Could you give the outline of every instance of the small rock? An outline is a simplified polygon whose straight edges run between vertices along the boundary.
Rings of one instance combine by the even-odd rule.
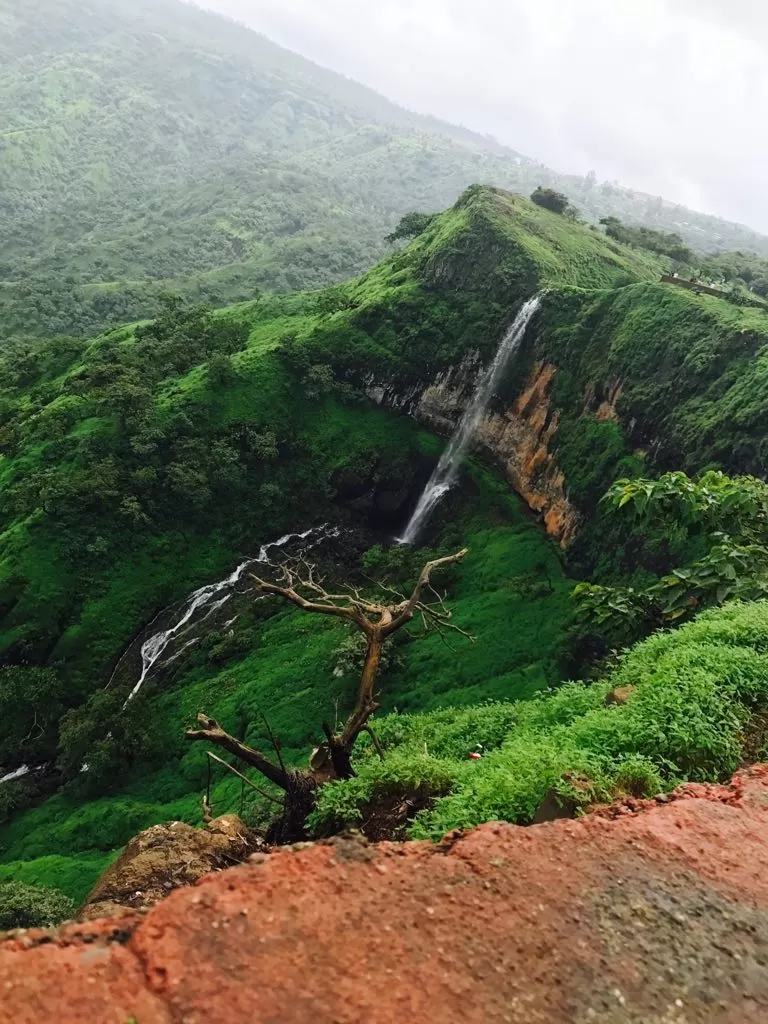
[[[626,686],[616,687],[606,695],[604,702],[605,706],[620,705],[626,704],[636,689],[635,685],[627,685]]]

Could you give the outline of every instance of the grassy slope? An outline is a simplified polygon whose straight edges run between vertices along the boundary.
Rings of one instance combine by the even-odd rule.
[[[570,224],[522,199],[488,189],[473,189],[404,252],[392,256],[333,295],[338,312],[321,313],[314,295],[275,297],[233,308],[222,316],[250,324],[248,348],[234,357],[238,378],[223,390],[211,390],[201,367],[161,383],[154,398],[160,421],[185,410],[204,436],[237,421],[270,427],[279,439],[290,431],[302,458],[286,460],[277,470],[292,497],[265,518],[252,508],[232,510],[252,525],[243,533],[226,509],[214,509],[195,526],[181,507],[172,519],[129,534],[108,534],[110,548],[88,570],[87,585],[79,589],[56,516],[41,514],[26,520],[6,521],[0,539],[0,555],[5,578],[15,573],[29,580],[22,596],[2,625],[0,643],[6,649],[26,623],[67,623],[55,652],[67,659],[86,657],[83,668],[100,675],[128,638],[159,607],[188,591],[195,581],[214,577],[255,544],[305,523],[301,516],[325,517],[335,497],[316,485],[338,470],[363,467],[376,459],[396,466],[417,435],[408,420],[359,404],[341,405],[336,397],[307,402],[300,386],[275,357],[274,348],[288,332],[312,362],[328,362],[357,379],[370,372],[395,375],[405,382],[424,381],[474,347],[490,356],[518,301],[562,276],[581,285],[652,276],[657,265],[578,225]],[[46,426],[70,378],[92,363],[107,342],[131,346],[132,332],[124,330],[92,342],[46,374],[20,400],[41,392],[24,424],[35,429],[17,456],[2,463],[6,488],[38,473],[54,452],[60,433]],[[109,445],[116,426],[107,418],[95,418],[86,400],[67,431],[74,440],[98,436]]]
[[[5,243],[0,268],[0,299],[6,334],[88,333],[153,311],[164,283],[220,304],[252,296],[254,285],[281,291],[318,287],[358,272],[387,250],[384,237],[399,216],[413,208],[441,209],[473,181],[485,181],[528,193],[540,183],[562,188],[593,219],[609,214],[682,230],[699,246],[766,247],[766,239],[747,230],[611,186],[594,187],[582,178],[560,176],[479,135],[401,110],[377,94],[283,50],[258,35],[187,4],[123,0],[38,0],[33,5],[0,0],[0,173],[6,186],[0,204],[0,229]]]
[[[119,652],[126,640],[160,606],[187,592],[198,580],[218,577],[246,550],[299,523],[290,507],[284,519],[275,513],[263,532],[246,540],[232,535],[224,520],[207,523],[202,530],[184,521],[183,511],[168,527],[130,538],[124,546],[114,544],[101,566],[92,571],[87,587],[79,588],[72,578],[72,566],[59,548],[59,533],[56,521],[20,521],[8,527],[0,537],[4,576],[16,573],[28,581],[24,594],[5,621],[0,645],[6,646],[15,639],[20,622],[68,621],[54,654],[71,662],[84,657],[83,670],[103,672],[105,663]],[[287,422],[312,444],[311,466],[285,468],[293,486],[302,486],[302,474],[327,479],[332,472],[364,455],[390,458],[410,443],[414,432],[405,420],[393,425],[383,412],[352,407],[341,409],[333,401],[291,404],[290,382],[282,378],[274,365],[261,358],[289,327],[299,331],[312,319],[297,311],[308,304],[288,301],[254,310],[254,325],[247,350],[236,357],[238,381],[223,393],[213,393],[198,370],[162,388],[156,400],[161,414],[169,415],[183,403],[192,409],[201,426],[221,426],[240,419],[259,424],[266,418],[279,437]],[[35,444],[5,468],[8,483],[37,471],[47,447]],[[73,363],[64,379],[87,363],[99,346],[98,340]],[[319,496],[309,514],[316,517],[329,510],[329,503]],[[77,436],[85,425],[81,422],[72,427],[69,434]],[[92,429],[110,425],[85,420]]]
[[[338,312],[319,313],[317,296],[272,298],[234,308],[222,316],[248,320],[251,327],[247,349],[233,358],[239,378],[223,391],[211,391],[200,368],[164,382],[156,393],[156,412],[162,419],[183,406],[202,432],[235,422],[267,423],[279,437],[289,426],[302,456],[279,468],[294,500],[283,517],[262,521],[261,531],[247,539],[226,520],[238,517],[238,508],[197,527],[179,518],[127,536],[113,535],[97,567],[90,566],[84,585],[64,550],[57,520],[48,516],[7,524],[0,541],[7,576],[20,575],[29,580],[23,595],[5,620],[0,638],[7,648],[25,630],[47,623],[61,630],[50,657],[87,691],[105,683],[111,665],[130,637],[156,610],[203,581],[222,575],[242,554],[287,528],[307,526],[301,510],[316,520],[332,514],[333,492],[324,495],[319,484],[340,469],[360,471],[373,460],[396,466],[403,452],[435,451],[435,445],[406,418],[361,404],[343,404],[333,397],[309,402],[275,357],[274,348],[288,331],[311,353],[331,339],[334,363],[392,367],[418,349],[418,364],[437,370],[470,345],[490,352],[516,298],[567,267],[562,246],[583,247],[582,285],[596,272],[600,283],[631,270],[640,277],[647,268],[628,251],[616,254],[593,233],[572,224],[565,233],[558,219],[526,202],[479,189],[442,217],[426,236],[337,293]],[[8,827],[2,839],[4,861],[46,857],[53,841],[60,857],[111,851],[144,824],[174,816],[197,820],[204,751],[184,749],[180,729],[202,707],[228,721],[266,706],[291,756],[303,758],[338,685],[329,671],[329,654],[340,638],[326,622],[298,624],[288,612],[263,624],[256,650],[223,673],[201,665],[154,700],[170,761],[152,776],[134,779],[120,795],[80,805],[80,797],[59,794]],[[389,707],[421,708],[530,694],[557,680],[554,657],[566,615],[568,585],[552,548],[503,488],[478,468],[471,505],[452,510],[456,518],[439,539],[447,544],[470,544],[474,555],[459,574],[454,593],[457,614],[480,641],[457,655],[434,638],[405,648],[403,666],[392,677]],[[96,339],[63,368],[57,365],[43,382],[50,403],[33,415],[43,417],[62,400],[55,395],[110,339]],[[4,467],[9,483],[39,471],[50,441],[36,439]],[[115,431],[109,419],[94,419],[86,402],[68,433],[74,438]],[[474,276],[477,267],[464,254],[476,244],[504,263],[497,280]],[[69,887],[63,862],[42,861],[39,876],[44,882],[63,872],[61,884]],[[530,594],[530,580],[546,566],[553,589]],[[462,275],[462,263],[471,265],[465,291],[459,295],[442,277]],[[221,781],[219,808],[231,807],[238,788]],[[524,226],[505,225],[505,218],[525,214]],[[390,318],[407,322],[408,332],[391,329]],[[132,345],[131,331],[116,334],[123,345]],[[522,243],[535,230],[531,256]],[[93,872],[101,862],[88,854]]]
[[[358,753],[357,778],[325,789],[316,819],[319,826],[359,824],[361,811],[371,796],[411,791],[417,785],[442,795],[431,809],[418,814],[411,833],[417,837],[438,839],[448,831],[498,819],[528,824],[551,788],[580,807],[607,801],[618,795],[649,796],[688,780],[725,780],[739,765],[766,756],[764,710],[768,697],[768,602],[711,609],[677,631],[654,635],[629,650],[610,680],[591,685],[573,684],[526,702],[388,718],[379,723],[378,733],[390,752],[383,765],[368,744]],[[613,685],[634,688],[627,703],[605,705],[605,697]],[[485,754],[477,763],[466,757],[479,741]]]
[[[552,444],[571,489],[571,496],[590,515],[595,501],[616,475],[641,469],[644,460],[650,469],[683,469],[694,474],[709,466],[733,473],[768,474],[768,449],[763,436],[768,407],[768,314],[759,309],[738,307],[724,300],[659,283],[642,282],[617,290],[589,294],[557,290],[546,300],[541,334],[527,356],[553,362],[558,369],[552,394],[553,407],[560,411],[560,426]],[[597,405],[618,383],[621,387],[617,405],[620,423],[595,421]]]
[[[474,347],[489,354],[518,301],[536,289],[565,281],[580,303],[589,301],[584,289],[655,278],[660,263],[523,201],[492,190],[475,188],[409,247],[331,295],[332,312],[319,312],[317,296],[274,298],[236,308],[224,315],[249,320],[249,348],[235,357],[239,380],[222,392],[211,392],[199,368],[161,386],[155,401],[162,416],[185,404],[201,427],[243,420],[280,429],[289,422],[304,442],[304,456],[281,468],[296,500],[289,517],[267,522],[246,548],[289,527],[308,525],[296,518],[310,494],[315,515],[327,514],[334,495],[318,500],[316,486],[336,468],[357,468],[374,458],[393,463],[403,450],[435,450],[407,419],[333,398],[309,402],[275,357],[273,349],[288,330],[311,361],[328,361],[353,380],[370,370],[411,382],[432,374]],[[232,726],[266,706],[292,757],[303,757],[338,689],[328,659],[339,638],[331,626],[284,613],[262,624],[254,651],[222,673],[200,664],[154,699],[168,754],[167,764],[150,775],[127,780],[122,793],[82,804],[76,794],[60,793],[6,827],[2,842],[3,862],[29,861],[27,876],[77,891],[71,879],[83,857],[83,871],[96,874],[103,857],[143,826],[170,816],[199,821],[198,796],[204,783],[203,750],[184,747],[180,728],[202,706]],[[438,539],[445,545],[469,544],[473,556],[460,570],[453,595],[457,616],[480,640],[456,655],[434,639],[405,647],[403,666],[392,674],[387,706],[415,710],[529,696],[557,679],[553,659],[567,611],[567,584],[551,547],[501,487],[477,468],[474,499],[453,510]],[[55,620],[65,608],[70,620],[55,650],[80,677],[103,682],[109,664],[135,630],[158,607],[231,566],[243,550],[243,537],[218,521],[194,530],[182,520],[136,536],[109,551],[80,608],[74,603],[70,569],[64,564],[56,571],[56,525],[11,524],[0,539],[9,569],[23,568],[34,584],[4,628],[14,630],[24,615]],[[238,806],[240,785],[227,779],[216,782],[215,807],[221,811]],[[33,471],[46,446],[37,444],[6,469],[10,477]],[[553,591],[530,591],[530,576],[539,576],[547,565]],[[90,356],[87,349],[55,379],[62,379]],[[70,429],[77,436],[93,427],[88,416]],[[61,861],[46,860],[53,842]]]
[[[184,745],[181,731],[202,707],[234,730],[243,719],[253,723],[252,742],[265,743],[258,715],[265,708],[284,746],[284,757],[301,762],[317,737],[321,721],[331,715],[337,696],[345,703],[354,687],[354,678],[334,678],[332,652],[347,633],[339,623],[286,611],[262,623],[252,652],[221,671],[203,664],[174,682],[172,689],[155,694],[152,711],[161,724],[168,755],[162,769],[125,781],[117,795],[82,803],[77,795],[58,794],[5,828],[2,843],[0,877],[24,863],[21,877],[60,888],[79,898],[85,877],[96,878],[109,852],[151,823],[174,818],[200,823],[200,793],[206,782],[204,747]],[[470,546],[470,556],[459,572],[450,598],[457,622],[477,636],[475,644],[463,641],[446,646],[436,635],[401,647],[402,665],[390,675],[382,707],[414,710],[475,703],[487,699],[525,698],[556,681],[555,653],[568,612],[570,587],[553,547],[523,514],[517,501],[479,466],[474,472],[478,493],[453,511],[458,520],[445,525],[442,541],[459,539]],[[213,802],[217,813],[239,809],[240,785],[227,776],[214,781]],[[542,574],[544,568],[552,584],[531,589],[530,577]]]

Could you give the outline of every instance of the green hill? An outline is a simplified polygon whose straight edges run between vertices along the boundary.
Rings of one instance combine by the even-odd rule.
[[[406,735],[390,720],[393,744],[409,748],[434,721],[462,740],[439,740],[449,760],[459,760],[473,730],[502,746],[516,711],[477,711],[482,702],[525,700],[562,681],[562,649],[568,622],[571,565],[487,462],[471,460],[461,486],[442,506],[423,551],[388,549],[440,451],[440,443],[405,413],[374,406],[366,391],[385,383],[397,397],[419,392],[471,352],[489,359],[522,300],[545,289],[542,312],[502,390],[505,402],[521,392],[532,365],[547,359],[557,366],[551,399],[560,421],[552,444],[573,499],[588,514],[624,459],[636,458],[636,435],[652,437],[646,463],[674,460],[684,444],[692,471],[718,460],[738,469],[765,404],[759,388],[765,314],[656,284],[663,262],[498,189],[474,186],[409,244],[357,279],[324,291],[267,296],[214,313],[170,301],[157,319],[85,340],[54,339],[3,361],[0,377],[0,612],[0,651],[7,668],[0,676],[0,766],[57,762],[63,789],[47,798],[24,778],[0,786],[2,870],[81,893],[78,865],[92,878],[115,849],[141,827],[173,816],[196,822],[207,770],[202,744],[185,745],[181,730],[201,707],[256,744],[268,742],[260,712],[267,711],[289,760],[302,762],[337,700],[342,712],[354,688],[354,674],[335,673],[349,637],[343,627],[276,606],[257,606],[209,636],[123,706],[136,677],[124,674],[105,690],[121,653],[159,611],[201,584],[221,578],[263,541],[328,520],[348,530],[329,571],[360,580],[389,572],[410,576],[429,551],[469,546],[470,554],[447,584],[456,619],[479,640],[457,649],[409,633],[389,667],[383,709],[431,714]],[[596,706],[604,691],[545,705],[543,723],[588,717],[520,798],[526,809],[554,772],[595,769],[593,729],[604,728]],[[734,757],[659,769],[664,754],[649,742],[641,749],[620,733],[604,766],[603,793],[632,771],[654,781],[722,772]],[[442,763],[431,776],[445,795],[453,785],[462,813],[442,804],[422,825],[427,835],[466,812],[465,773]],[[618,375],[625,386],[616,420],[594,415],[595,386],[609,387]],[[216,810],[235,808],[241,795],[236,779],[215,778],[213,793]],[[540,746],[536,723],[527,720],[524,756]],[[486,814],[499,779],[490,776],[476,813]],[[751,392],[749,411],[733,420],[740,390]],[[675,433],[697,422],[697,448]],[[252,820],[264,820],[266,806],[247,798]],[[726,422],[731,432],[727,453],[718,446]]]
[[[386,252],[385,236],[404,212],[446,208],[472,182],[483,181],[528,194],[540,182],[565,190],[588,218],[612,215],[682,232],[698,249],[755,248],[768,253],[768,241],[746,229],[607,184],[560,175],[484,137],[401,109],[372,91],[317,66],[224,19],[175,0],[35,0],[29,3],[0,0],[0,233],[0,306],[4,336],[90,335],[109,326],[158,312],[158,297],[166,288],[220,305],[253,297],[257,288],[283,292],[321,287],[361,272]]]
[[[370,407],[362,398],[363,378],[373,373],[405,387],[428,380],[475,348],[490,357],[518,302],[560,278],[583,287],[655,276],[657,263],[517,197],[476,187],[409,246],[357,280],[326,292],[266,297],[213,316],[197,309],[171,306],[154,327],[120,329],[87,342],[53,340],[22,359],[8,357],[3,368],[2,475],[2,532],[0,543],[6,587],[0,598],[5,614],[0,644],[6,653],[51,663],[74,660],[92,686],[136,629],[160,603],[182,594],[201,576],[218,571],[253,544],[338,513],[347,478],[365,484],[394,475],[418,487],[420,437],[410,420]]]

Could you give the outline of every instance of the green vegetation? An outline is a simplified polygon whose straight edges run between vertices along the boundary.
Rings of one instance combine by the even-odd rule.
[[[389,755],[383,763],[369,745],[361,745],[354,779],[325,787],[312,823],[319,832],[361,822],[369,806],[389,796],[416,793],[438,796],[432,807],[417,814],[410,830],[413,837],[438,839],[448,831],[498,819],[528,824],[546,795],[554,789],[562,802],[584,807],[623,795],[648,796],[688,780],[726,779],[744,760],[768,754],[764,715],[768,694],[768,603],[764,601],[709,611],[675,632],[659,634],[633,647],[609,680],[590,685],[568,684],[556,691],[514,704],[494,703],[462,710],[447,709],[419,715],[393,715],[377,723],[377,732]],[[613,687],[632,687],[631,698],[624,704],[606,704],[605,698]],[[469,752],[482,751],[480,760],[468,760]]]
[[[701,262],[701,272],[716,282],[745,287],[757,295],[768,298],[768,259],[755,253],[736,251],[722,251],[709,256]]]
[[[368,376],[403,390],[428,380],[474,346],[490,357],[518,301],[559,277],[575,285],[605,284],[654,275],[654,263],[517,197],[475,187],[404,250],[381,263],[361,279],[320,294],[264,298],[218,315],[168,299],[158,320],[82,342],[58,338],[7,358],[0,368],[0,443],[3,490],[0,506],[2,569],[0,650],[10,663],[55,669],[65,680],[66,703],[78,705],[103,683],[126,641],[159,610],[201,580],[218,576],[256,543],[330,517],[351,520],[344,504],[391,479],[413,483],[425,441],[409,420],[367,406],[360,391]]]
[[[690,265],[695,263],[696,255],[690,247],[685,245],[682,237],[676,232],[663,232],[642,226],[632,226],[624,224],[619,218],[612,216],[600,219],[608,236],[626,244],[647,249],[656,253],[667,256],[676,263]]]
[[[39,798],[33,778],[4,784],[2,860],[39,862],[53,851],[61,858],[107,854],[149,823],[173,817],[197,821],[206,754],[184,745],[182,730],[202,707],[231,729],[259,734],[266,709],[290,760],[300,764],[337,698],[348,700],[353,680],[333,677],[334,654],[347,635],[323,622],[297,628],[289,613],[265,605],[242,617],[227,635],[213,635],[123,708],[133,677],[122,673],[104,690],[120,653],[156,612],[204,581],[221,576],[263,540],[328,519],[358,529],[360,494],[418,485],[420,465],[438,449],[409,419],[370,407],[359,391],[364,374],[407,385],[437,372],[474,344],[490,355],[519,298],[560,272],[586,284],[593,274],[602,282],[650,273],[647,264],[582,228],[569,238],[559,217],[494,190],[474,189],[411,244],[357,281],[321,294],[269,297],[216,314],[169,299],[158,320],[84,342],[57,339],[7,359],[2,371],[3,572],[1,650],[10,668],[1,692],[8,706],[6,763],[20,764],[32,723],[40,762],[56,760],[66,788],[20,817],[19,811]],[[568,611],[568,584],[552,548],[500,485],[479,467],[473,471],[473,497],[445,506],[446,526],[434,539],[442,548],[471,544],[473,559],[454,581],[452,598],[465,628],[485,637],[462,659],[436,639],[402,647],[387,688],[389,706],[421,708],[533,693],[558,681],[557,652]],[[231,807],[237,781],[225,778],[214,794],[221,810]],[[33,722],[35,705],[18,698],[21,681],[45,703],[45,716]],[[229,361],[225,381],[213,371],[222,356]],[[363,571],[350,552],[345,572]]]
[[[577,219],[578,212],[569,202],[568,196],[553,189],[541,186],[537,186],[530,197],[532,201],[543,208],[555,213],[570,217],[572,219]]]
[[[529,194],[537,184],[564,193],[592,221],[610,215],[663,230],[679,230],[699,251],[725,247],[768,251],[768,240],[746,229],[588,176],[562,176],[478,134],[403,110],[372,91],[317,66],[218,16],[173,0],[38,0],[33,4],[0,0],[0,230],[4,247],[0,263],[0,305],[4,337],[70,335],[85,337],[111,326],[156,314],[165,289],[183,294],[188,301],[222,305],[253,298],[257,288],[283,292],[319,288],[361,272],[386,252],[385,237],[409,210],[447,207],[472,182],[482,181]]]
[[[763,428],[768,402],[765,367],[768,356],[768,317],[758,309],[739,308],[723,300],[648,281],[605,292],[554,291],[545,302],[543,328],[528,357],[553,363],[557,369],[551,393],[553,409],[560,410],[559,427],[551,445],[570,482],[578,504],[591,519],[597,502],[616,477],[642,474],[643,464],[657,470],[680,470],[695,475],[709,467],[733,474],[763,476],[768,472],[768,455]],[[597,448],[600,471],[586,457],[587,448]],[[597,533],[586,532],[585,543],[592,547],[604,525],[600,522]],[[586,472],[590,486],[583,485]]]
[[[146,706],[130,705],[124,717],[126,726],[142,734],[141,762],[133,767],[113,760],[125,751],[118,701],[99,722],[98,740],[86,753],[93,770],[60,793],[5,825],[0,867],[27,861],[31,879],[53,883],[75,896],[67,867],[83,856],[91,865],[150,824],[175,818],[200,823],[200,796],[208,777],[204,744],[184,743],[183,730],[202,708],[257,749],[271,749],[260,712],[267,712],[288,764],[305,765],[308,750],[322,732],[321,721],[333,717],[335,701],[342,711],[350,705],[357,683],[354,668],[344,671],[349,630],[342,624],[276,606],[253,605],[253,615],[244,614],[225,650],[215,649],[215,641],[190,655],[175,678],[166,676],[146,688]],[[448,590],[455,621],[479,638],[473,645],[457,636],[448,647],[437,634],[420,638],[420,622],[397,644],[382,693],[384,709],[419,710],[529,696],[558,681],[557,649],[569,612],[571,583],[564,577],[555,549],[523,515],[518,503],[482,469],[476,469],[474,494],[445,509],[441,542],[451,547],[459,536],[471,547],[471,555],[457,570]],[[222,770],[215,771],[212,799],[215,814],[240,809],[241,784]],[[397,579],[390,557],[375,547],[366,560],[365,572]],[[246,790],[245,809],[255,823],[265,824],[274,810]],[[49,866],[45,857],[54,848],[62,863]],[[413,552],[412,564],[421,563],[431,551]],[[116,742],[104,745],[109,728]],[[154,736],[147,736],[148,724],[154,723]],[[80,715],[94,715],[93,704]]]
[[[470,548],[444,581],[454,620],[478,642],[419,635],[419,622],[401,632],[385,658],[377,732],[388,751],[382,762],[363,736],[352,753],[358,777],[325,788],[311,822],[320,833],[367,817],[379,800],[414,796],[412,834],[426,836],[497,817],[528,823],[551,788],[578,808],[620,793],[647,794],[686,778],[719,778],[761,747],[765,604],[734,604],[634,646],[611,676],[590,662],[618,645],[605,622],[583,650],[568,639],[573,571],[602,587],[650,589],[666,576],[681,580],[682,607],[695,589],[698,605],[758,595],[741,564],[762,543],[764,485],[702,470],[763,474],[765,314],[656,283],[668,260],[498,189],[473,186],[445,214],[407,216],[399,237],[414,237],[358,279],[322,291],[260,296],[220,312],[168,295],[158,301],[158,318],[84,340],[62,337],[21,345],[0,364],[0,656],[0,765],[49,766],[0,786],[0,878],[53,886],[79,901],[116,850],[141,828],[170,818],[199,823],[209,767],[204,744],[185,742],[183,732],[203,710],[244,743],[268,751],[273,730],[287,765],[304,767],[327,722],[344,722],[357,690],[360,649],[348,628],[326,616],[308,616],[272,600],[239,602],[235,620],[212,619],[180,657],[151,676],[136,698],[125,701],[137,678],[136,660],[118,658],[159,612],[203,583],[220,578],[264,541],[329,520],[347,532],[333,551],[317,555],[328,578],[368,588],[372,579],[402,586],[428,558]],[[522,301],[542,289],[548,293],[498,401],[516,396],[534,365],[552,362],[548,444],[584,523],[572,551],[559,553],[487,464],[470,460],[461,487],[443,502],[420,552],[390,546],[441,447],[402,410],[441,373],[475,350],[487,361]],[[275,806],[217,768],[210,781],[214,813],[240,810],[253,825],[268,826]],[[626,705],[605,707],[607,690],[626,683],[638,687]],[[627,478],[612,492],[621,514],[599,499],[617,477]],[[711,562],[728,532],[728,561]],[[553,687],[591,672],[600,681]],[[670,467],[695,477],[652,477]],[[386,396],[377,408],[366,395]]]
[[[669,553],[684,551],[699,557],[657,582],[645,592],[646,599],[657,604],[657,613],[664,622],[674,622],[704,606],[736,599],[755,600],[764,596],[768,566],[768,486],[754,478],[729,478],[720,472],[710,471],[694,482],[683,473],[669,473],[656,480],[618,480],[603,499],[618,513],[625,508],[632,511],[634,532],[646,531],[652,544],[662,538]]]
[[[58,924],[74,914],[75,906],[71,899],[56,891],[26,884],[19,881],[0,882],[0,932],[16,928],[46,927]]]
[[[681,472],[664,474],[658,480],[638,479],[616,481],[602,500],[609,517],[623,522],[610,536],[613,547],[625,551],[624,576],[635,576],[631,585],[580,584],[575,588],[577,626],[574,635],[595,650],[621,646],[654,630],[692,617],[703,608],[736,600],[753,601],[768,595],[768,487],[756,478],[730,478],[711,470],[695,482]]]
[[[409,240],[423,233],[430,225],[435,218],[436,214],[431,214],[415,212],[408,213],[401,219],[393,232],[387,236],[386,241],[392,244],[401,240]]]

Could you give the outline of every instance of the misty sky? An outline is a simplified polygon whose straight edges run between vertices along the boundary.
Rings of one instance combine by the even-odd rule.
[[[407,107],[493,134],[501,141],[560,170],[584,173],[593,168],[601,179],[612,180],[768,231],[768,130],[768,0],[198,0],[203,5],[235,17],[287,47],[369,85]]]

